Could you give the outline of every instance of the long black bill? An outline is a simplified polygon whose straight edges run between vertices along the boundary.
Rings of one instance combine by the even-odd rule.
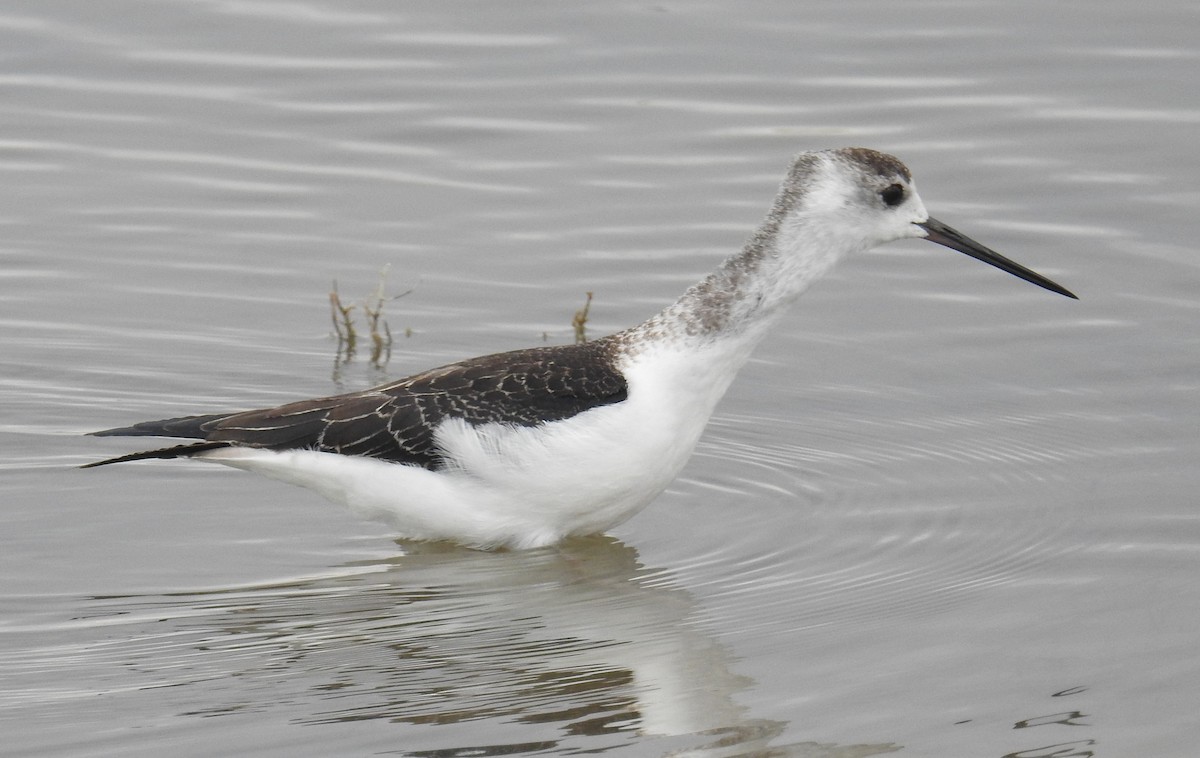
[[[1051,291],[1075,299],[1079,299],[1072,292],[1041,275],[1010,260],[996,252],[978,243],[954,229],[930,217],[926,222],[917,224],[926,230],[928,240],[960,252]]]

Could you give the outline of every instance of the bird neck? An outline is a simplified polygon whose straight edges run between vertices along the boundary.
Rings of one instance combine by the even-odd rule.
[[[638,382],[665,383],[662,396],[679,405],[687,416],[706,419],[757,345],[795,299],[845,255],[870,245],[853,224],[845,224],[836,209],[812,208],[803,195],[806,184],[797,169],[784,183],[769,214],[743,248],[690,288],[680,298],[643,323],[609,337],[624,372]]]
[[[685,349],[726,341],[745,342],[752,348],[793,301],[847,253],[866,245],[840,234],[828,224],[822,224],[816,216],[795,210],[796,199],[788,196],[789,187],[786,183],[773,209],[741,251],[727,258],[711,273],[689,288],[680,298],[644,323],[630,330],[642,343],[674,343]]]

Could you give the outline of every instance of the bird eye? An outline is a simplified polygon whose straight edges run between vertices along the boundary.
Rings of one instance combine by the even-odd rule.
[[[892,207],[899,205],[904,200],[905,192],[902,185],[894,183],[879,192],[880,197],[887,206]]]

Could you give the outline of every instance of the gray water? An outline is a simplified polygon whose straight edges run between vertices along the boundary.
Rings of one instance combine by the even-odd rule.
[[[1194,756],[1200,730],[1198,259],[1194,249],[1200,7],[1192,2],[439,3],[435,2],[6,2],[0,30],[0,753],[23,756],[518,755],[873,756]],[[734,384],[692,462],[668,493],[613,534],[528,553],[489,553],[398,543],[385,525],[362,522],[311,493],[221,468],[171,461],[82,471],[76,465],[134,449],[129,440],[85,438],[83,432],[144,419],[254,407],[361,387],[470,355],[572,339],[571,317],[591,290],[590,335],[640,322],[740,245],[762,215],[793,152],[846,145],[876,146],[908,162],[932,214],[1078,292],[1074,303],[925,242],[895,244],[847,262],[804,299]],[[349,302],[369,294],[388,265],[387,320],[396,338],[389,363],[339,359],[326,299],[333,280]]]

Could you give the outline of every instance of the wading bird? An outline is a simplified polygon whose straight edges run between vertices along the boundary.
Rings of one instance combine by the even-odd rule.
[[[602,532],[634,515],[665,489],[690,457],[716,405],[755,346],[799,295],[844,257],[898,239],[923,238],[968,255],[1056,293],[1075,298],[1067,289],[987,248],[929,216],[906,167],[894,157],[861,147],[802,153],[795,158],[767,216],[742,249],[645,323],[588,343],[526,349],[468,359],[359,392],[290,403],[274,408],[150,421],[94,433],[100,436],[176,437],[197,441],[93,462],[88,467],[143,459],[184,457],[227,465],[310,488],[367,516],[391,522],[403,537],[422,540],[449,540],[480,548],[545,546],[569,536]]]

